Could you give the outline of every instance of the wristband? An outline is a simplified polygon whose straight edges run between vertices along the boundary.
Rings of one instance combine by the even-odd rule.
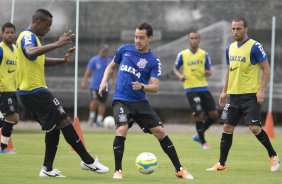
[[[144,91],[144,86],[145,85],[141,84],[141,89],[139,90]]]

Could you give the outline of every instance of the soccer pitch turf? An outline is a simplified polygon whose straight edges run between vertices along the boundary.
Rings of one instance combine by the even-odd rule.
[[[70,148],[65,141],[62,135],[55,161],[54,167],[60,169],[67,178],[40,178],[38,175],[42,165],[44,153],[44,133],[40,132],[14,131],[12,140],[17,153],[13,155],[0,154],[0,184],[15,184],[19,183],[26,184],[75,184],[112,183],[135,184],[152,183],[157,184],[190,182],[196,184],[219,184],[224,183],[237,184],[277,184],[282,183],[282,176],[281,171],[274,173],[270,172],[269,164],[266,150],[264,148],[251,133],[235,134],[233,140],[233,145],[229,154],[228,167],[228,171],[218,172],[210,172],[205,170],[217,162],[219,155],[219,145],[221,133],[207,133],[206,137],[212,147],[212,150],[202,150],[199,144],[191,140],[192,133],[170,133],[169,135],[173,142],[177,150],[181,162],[186,169],[191,172],[195,179],[190,181],[179,179],[175,176],[172,164],[165,153],[162,150],[157,140],[151,135],[133,132],[129,132],[126,142],[123,163],[123,168],[125,175],[123,180],[117,181],[112,179],[114,168],[114,163],[112,145],[114,135],[113,131],[99,132],[90,132],[84,133],[87,148],[92,155],[98,155],[101,162],[110,167],[110,172],[106,174],[98,174],[80,169],[80,158],[74,153],[70,153]],[[135,159],[138,154],[145,151],[152,152],[157,156],[159,166],[153,174],[149,175],[144,175],[135,170]],[[282,137],[280,133],[272,142],[278,154],[282,156],[282,152],[281,141]]]

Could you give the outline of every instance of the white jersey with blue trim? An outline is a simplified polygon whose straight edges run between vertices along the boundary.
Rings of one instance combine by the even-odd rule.
[[[119,65],[118,76],[116,82],[115,92],[114,93],[113,100],[119,100],[132,102],[135,101],[145,101],[146,97],[145,92],[140,90],[133,90],[131,83],[136,81],[144,84],[148,84],[151,77],[155,78],[160,79],[161,75],[161,64],[159,59],[150,51],[146,53],[140,53],[134,45],[127,44],[120,47],[116,53],[114,57],[114,62]]]

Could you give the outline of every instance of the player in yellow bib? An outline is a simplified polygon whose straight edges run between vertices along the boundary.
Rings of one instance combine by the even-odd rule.
[[[265,98],[265,91],[270,75],[270,70],[267,56],[262,45],[258,42],[248,37],[248,28],[246,20],[242,18],[237,18],[232,21],[232,34],[235,41],[226,49],[226,58],[228,66],[226,76],[226,81],[219,99],[219,103],[221,106],[225,106],[222,116],[223,122],[224,123],[220,146],[220,155],[219,162],[211,168],[207,169],[211,171],[226,170],[226,162],[228,154],[232,144],[233,134],[235,128],[243,115],[244,119],[244,124],[247,125],[252,132],[267,150],[270,161],[270,168],[271,172],[275,172],[279,170],[280,165],[278,156],[273,148],[268,136],[262,128],[260,115],[261,113],[261,106]],[[229,95],[229,101],[227,105],[227,95]],[[260,78],[260,70],[262,70],[262,74]]]
[[[44,67],[70,62],[74,48],[70,48],[63,58],[50,58],[45,56],[45,53],[64,46],[71,43],[74,36],[74,34],[70,31],[61,35],[56,42],[46,45],[41,45],[39,37],[45,36],[49,31],[52,24],[53,17],[51,13],[44,9],[37,9],[32,16],[32,21],[29,27],[23,31],[22,31],[17,40],[17,47],[19,54],[19,90],[18,92],[22,102],[27,109],[33,113],[38,121],[46,132],[45,137],[45,145],[46,143],[45,156],[43,166],[39,174],[40,177],[64,177],[61,172],[56,169],[53,169],[53,165],[59,140],[61,130],[67,143],[70,144],[82,159],[81,168],[86,170],[90,170],[97,173],[105,173],[109,171],[109,168],[99,163],[98,159],[95,159],[88,153],[77,134],[73,126],[71,118],[67,115],[58,99],[54,97],[52,93],[47,88],[44,76]]]
[[[196,130],[198,134],[192,137],[193,140],[200,143],[203,149],[210,149],[210,146],[207,142],[205,138],[205,133],[208,128],[215,122],[218,116],[218,113],[215,102],[208,88],[208,83],[206,78],[212,75],[211,68],[211,61],[209,56],[207,52],[199,48],[200,38],[199,33],[195,32],[191,32],[188,37],[188,41],[191,49],[186,49],[180,52],[177,57],[174,69],[173,70],[175,75],[183,82],[183,86],[190,105],[196,126]],[[184,68],[183,69],[181,74],[180,67]]]
[[[11,23],[7,22],[2,27],[2,34],[3,40],[0,44],[0,109],[4,117],[4,118],[0,120],[0,129],[2,126],[1,146],[0,153],[8,153],[7,148],[10,137],[12,133],[12,129],[14,125],[18,123],[19,119],[18,107],[18,103],[16,95],[16,76],[18,59],[17,50],[13,43],[15,36],[15,26]]]

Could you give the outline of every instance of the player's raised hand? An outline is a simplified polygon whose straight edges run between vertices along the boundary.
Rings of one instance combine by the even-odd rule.
[[[62,34],[59,38],[56,43],[57,45],[57,47],[61,47],[65,45],[73,42],[73,39],[75,35],[70,29],[69,31]]]
[[[67,52],[64,57],[65,60],[68,64],[70,62],[73,54],[75,50],[75,47],[71,47],[73,48],[69,48]]]

